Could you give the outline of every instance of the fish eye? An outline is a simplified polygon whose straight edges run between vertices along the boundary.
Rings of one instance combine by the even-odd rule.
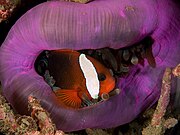
[[[99,73],[98,76],[99,81],[104,81],[106,78],[105,74],[101,73]]]

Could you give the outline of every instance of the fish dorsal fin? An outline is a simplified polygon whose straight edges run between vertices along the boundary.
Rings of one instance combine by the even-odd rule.
[[[98,97],[99,92],[100,88],[100,83],[98,79],[98,75],[96,70],[93,64],[90,60],[86,58],[85,54],[81,54],[79,57],[79,61],[80,67],[82,71],[86,81],[86,87],[89,93],[93,99],[97,99]]]
[[[56,90],[54,91],[58,99],[59,101],[60,99],[60,102],[64,103],[66,106],[74,108],[80,108],[82,100],[81,102],[81,100],[78,96],[78,91],[76,90],[60,89],[58,90]]]

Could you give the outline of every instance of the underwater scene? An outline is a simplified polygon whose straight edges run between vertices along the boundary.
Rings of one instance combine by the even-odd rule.
[[[180,135],[180,29],[180,1],[176,0],[64,0],[0,0],[0,134],[5,135]]]

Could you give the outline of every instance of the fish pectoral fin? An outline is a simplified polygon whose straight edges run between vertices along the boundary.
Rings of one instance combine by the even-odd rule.
[[[67,106],[69,107],[76,108],[80,108],[82,100],[81,102],[81,100],[78,96],[78,91],[76,90],[63,89],[59,89],[59,90],[54,91],[58,99],[59,100]]]

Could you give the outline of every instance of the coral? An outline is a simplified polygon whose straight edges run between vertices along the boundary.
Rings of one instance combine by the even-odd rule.
[[[40,102],[36,99],[30,96],[28,100],[29,104],[29,109],[31,109],[32,110],[31,117],[29,116],[25,116],[15,115],[11,109],[9,105],[6,101],[4,97],[0,95],[0,132],[1,132],[8,135],[12,134],[17,135],[21,134],[22,135],[64,135],[64,134],[62,131],[58,130],[56,132],[56,128],[49,117],[49,114],[41,107]]]
[[[15,116],[9,105],[6,101],[4,97],[2,96],[0,96],[0,131],[6,134],[15,133],[16,130],[18,125],[17,124],[15,118]]]
[[[151,122],[147,127],[143,129],[142,134],[145,135],[150,135],[152,134],[157,135],[161,135],[165,133],[166,129],[168,129],[175,126],[178,122],[178,120],[174,118],[169,118],[165,120],[164,117],[167,107],[169,103],[170,98],[171,82],[171,78],[172,72],[170,68],[166,68],[162,81],[162,85],[160,99],[159,97],[158,104],[152,118]]]
[[[32,117],[28,116],[17,116],[15,120],[17,124],[17,127],[14,134],[18,135],[21,134],[25,134],[29,132],[33,132],[37,131],[38,128],[36,122]]]
[[[178,64],[173,70],[172,72],[174,76],[179,77],[180,77],[180,64]]]
[[[31,96],[28,99],[29,104],[29,108],[33,110],[32,111],[31,116],[37,121],[42,134],[51,134],[53,135],[56,128],[55,129],[55,125],[54,125],[49,117],[49,115],[41,106],[39,101]]]
[[[87,135],[111,135],[105,131],[101,129],[91,129],[87,128],[86,131]]]
[[[167,106],[169,102],[170,91],[171,87],[170,89],[171,79],[171,69],[169,68],[167,68],[164,74],[162,82],[161,95],[159,99],[157,107],[153,115],[152,122],[150,123],[154,126],[158,126],[162,124],[161,121],[162,123],[162,118],[164,115],[166,111]]]
[[[87,3],[93,0],[60,0],[58,1],[62,1],[75,2],[83,3]]]
[[[3,21],[7,20],[9,16],[11,16],[12,13],[18,4],[19,2],[19,0],[1,0],[0,3],[0,23]]]

